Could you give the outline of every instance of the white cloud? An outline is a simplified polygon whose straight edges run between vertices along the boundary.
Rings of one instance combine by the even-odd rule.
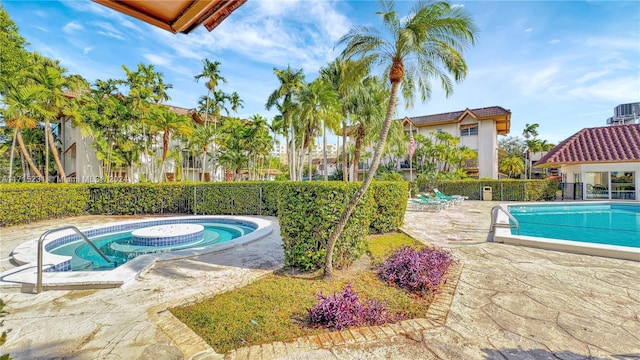
[[[586,86],[572,88],[569,92],[570,95],[581,98],[587,101],[595,99],[604,99],[616,104],[621,103],[637,101],[640,96],[640,90],[637,77],[632,75],[633,76],[623,76],[616,78],[606,78],[596,82],[593,82]]]
[[[125,38],[124,34],[119,30],[112,24],[108,22],[100,21],[94,21],[96,22],[91,23],[97,27],[97,28],[101,29],[103,29],[98,31],[99,34],[110,37],[115,38],[120,40],[124,40]]]
[[[94,49],[94,47],[84,47],[83,50],[83,55],[87,55],[88,53]]]
[[[560,43],[560,40],[558,39],[553,39],[547,42],[549,44],[556,44]]]
[[[585,83],[593,79],[601,78],[602,77],[611,73],[611,70],[607,69],[599,72],[589,72],[584,75],[576,80],[576,83],[580,84]]]
[[[530,28],[525,29],[524,31],[527,32],[532,32],[534,29],[530,27]]]
[[[165,54],[161,55],[154,54],[148,53],[144,53],[143,57],[153,64],[159,66],[167,67],[171,65],[171,61],[170,57]]]
[[[456,8],[463,8],[464,6],[464,4],[455,4],[451,5],[451,8],[455,9]]]
[[[62,29],[64,32],[70,34],[74,32],[79,30],[83,30],[84,28],[82,25],[76,22],[72,21],[72,22],[67,23]]]

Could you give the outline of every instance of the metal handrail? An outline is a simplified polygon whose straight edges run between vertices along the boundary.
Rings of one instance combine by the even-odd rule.
[[[94,243],[90,241],[88,237],[77,228],[74,226],[69,225],[61,227],[48,230],[43,233],[40,237],[38,241],[37,275],[36,294],[42,292],[43,262],[43,242],[46,237],[50,234],[56,232],[70,229],[74,231],[86,242],[104,259],[111,264],[113,261],[97,248]]]
[[[499,225],[495,222],[497,221],[497,216],[498,210],[502,210],[509,218],[515,224],[516,230],[516,234],[520,236],[520,228],[518,220],[500,205],[497,205],[491,208],[491,221],[490,232],[494,232],[495,230],[496,225]],[[511,228],[511,224],[509,222],[509,228]]]

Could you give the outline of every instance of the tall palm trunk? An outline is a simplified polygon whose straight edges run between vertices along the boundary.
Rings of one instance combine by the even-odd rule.
[[[358,125],[356,137],[353,164],[354,162],[354,173],[355,173],[353,181],[358,181],[359,165],[361,154],[362,141],[363,141],[365,134],[363,125]]]
[[[17,131],[17,140],[23,155],[27,162],[32,172],[42,180],[43,180],[43,176],[33,161],[25,145],[22,137],[19,131]]]
[[[391,83],[391,90],[389,102],[384,122],[381,131],[380,137],[376,146],[371,166],[367,172],[363,182],[353,199],[348,203],[339,220],[329,238],[327,243],[324,273],[324,279],[329,280],[333,279],[333,266],[332,261],[334,248],[339,235],[342,234],[348,220],[356,207],[366,192],[376,172],[381,159],[392,120],[396,107],[398,89],[401,79],[397,79]]]
[[[9,177],[8,182],[12,182],[13,170],[13,161],[14,159],[16,142],[17,134],[19,130],[15,128],[15,132],[12,140],[12,144],[10,154],[9,173]]]
[[[67,183],[66,175],[58,154],[57,149],[55,146],[54,140],[50,125],[49,120],[45,120],[45,135],[48,139],[48,144],[53,155],[56,165],[58,169],[58,173],[63,183]]]
[[[346,117],[343,123],[342,131],[343,145],[343,160],[342,158],[343,166],[343,181],[348,181],[348,173],[346,147],[346,132],[347,122]]]
[[[326,129],[326,124],[323,120],[323,166],[324,180],[328,182],[327,162],[327,154],[326,150],[327,146]]]
[[[309,165],[308,173],[309,181],[313,180],[312,179],[312,157],[311,150],[309,147],[308,160],[308,167]]]

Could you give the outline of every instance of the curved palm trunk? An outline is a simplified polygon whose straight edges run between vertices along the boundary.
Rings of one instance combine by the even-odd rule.
[[[48,137],[48,142],[49,146],[54,158],[54,160],[58,169],[58,173],[63,183],[66,183],[67,181],[65,172],[60,160],[57,150],[55,146],[53,135],[51,130],[49,121],[45,119],[46,130],[45,128],[46,135],[44,135]]]
[[[42,180],[43,176],[33,161],[25,145],[21,135],[19,131],[17,133],[17,140],[24,158],[25,158],[32,172]]]
[[[333,279],[333,267],[332,263],[333,251],[337,240],[342,233],[349,219],[355,208],[366,192],[376,172],[381,159],[392,120],[395,111],[397,99],[397,94],[400,81],[392,82],[390,97],[386,115],[381,131],[380,137],[376,146],[371,166],[367,172],[363,182],[361,186],[351,201],[347,205],[341,216],[339,221],[330,236],[327,243],[324,273],[324,279],[329,280]]]
[[[165,131],[164,131],[163,138],[163,150],[161,167],[160,176],[165,180],[163,181],[167,181],[166,175],[165,172],[165,165],[166,159],[168,155],[169,134],[169,132]]]
[[[362,125],[358,125],[358,126],[355,145],[354,157],[353,161],[354,165],[354,179],[351,181],[358,181],[359,165],[360,158],[361,152],[362,142],[364,138],[365,132],[364,134],[364,129]]]
[[[13,164],[14,157],[15,153],[16,140],[18,131],[18,129],[15,129],[15,132],[12,140],[12,144],[10,154],[9,174],[9,177],[8,182],[12,182]]]
[[[309,179],[311,182],[312,178],[312,158],[311,149],[309,149],[308,158],[308,167],[309,165],[308,173]]]

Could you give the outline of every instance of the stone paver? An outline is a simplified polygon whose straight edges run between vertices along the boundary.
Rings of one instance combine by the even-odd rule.
[[[354,329],[335,335],[238,349],[227,354],[225,358],[252,359],[528,359],[550,358],[571,359],[616,359],[640,355],[640,262],[595,257],[490,243],[486,242],[489,224],[489,209],[497,203],[467,201],[461,205],[439,212],[408,212],[402,230],[423,242],[449,248],[461,264],[456,270],[460,279],[450,294],[441,294],[424,319],[366,329]],[[273,236],[233,250],[186,259],[159,263],[119,289],[62,291],[49,291],[36,295],[3,290],[2,298],[9,304],[4,328],[12,330],[0,353],[9,351],[16,360],[58,357],[84,359],[176,358],[177,351],[195,359],[223,358],[210,349],[204,350],[198,337],[178,325],[165,308],[189,301],[193,301],[246,284],[281,266],[283,259],[279,236]],[[9,268],[7,247],[40,234],[44,229],[60,225],[53,220],[32,225],[2,229],[1,252],[3,269]],[[80,217],[78,222],[91,224],[96,218]]]

